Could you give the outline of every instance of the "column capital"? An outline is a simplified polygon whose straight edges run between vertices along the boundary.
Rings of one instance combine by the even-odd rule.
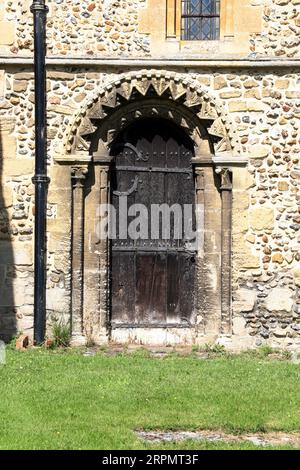
[[[71,171],[71,177],[74,183],[74,187],[83,187],[84,181],[88,173],[88,168],[89,167],[80,165],[81,166],[72,166]]]
[[[205,181],[204,180],[205,177],[204,168],[200,166],[195,166],[194,168],[196,179],[196,190],[204,190]]]
[[[220,168],[217,167],[215,171],[216,171],[216,173],[220,175],[221,179],[221,186],[220,188],[223,192],[224,190],[231,191],[232,191],[232,170],[233,169],[224,167]]]

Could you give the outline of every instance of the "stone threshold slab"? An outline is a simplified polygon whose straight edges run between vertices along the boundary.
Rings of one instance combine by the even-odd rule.
[[[236,435],[219,430],[215,431],[210,430],[190,431],[148,431],[138,430],[135,431],[138,438],[148,443],[171,442],[180,442],[186,440],[234,443],[250,443],[259,446],[272,446],[289,445],[295,447],[300,447],[300,432],[293,432],[289,433],[281,432],[255,433],[248,433]]]

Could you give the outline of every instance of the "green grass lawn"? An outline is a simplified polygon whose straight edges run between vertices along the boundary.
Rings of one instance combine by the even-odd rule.
[[[222,356],[211,359],[200,359],[194,355],[183,357],[172,355],[160,359],[149,357],[144,353],[125,354],[109,357],[100,352],[93,356],[86,357],[79,351],[66,352],[60,351],[31,350],[20,352],[9,349],[7,353],[7,364],[0,367],[0,414],[1,418],[0,435],[0,449],[206,449],[245,449],[258,448],[250,444],[201,443],[190,441],[174,444],[145,444],[136,437],[133,431],[138,428],[153,429],[173,429],[188,430],[221,428],[230,432],[273,430],[291,431],[300,429],[300,366],[287,361],[261,359],[249,356]]]

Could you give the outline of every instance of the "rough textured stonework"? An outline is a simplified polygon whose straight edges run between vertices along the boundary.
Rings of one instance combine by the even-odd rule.
[[[47,44],[48,54],[55,56],[88,56],[92,57],[96,55],[142,55],[149,52],[149,41],[148,36],[138,33],[138,11],[145,6],[145,0],[77,0],[71,1],[51,0],[47,2],[49,9],[47,28]],[[33,50],[33,40],[31,32],[32,17],[29,11],[31,0],[20,1],[13,0],[7,3],[4,27],[8,29],[9,38],[3,33],[4,44],[10,45],[10,52],[14,54],[25,54]],[[10,38],[15,30],[15,40]]]
[[[300,50],[300,40],[299,36],[300,30],[300,0],[269,0],[259,2],[264,6],[263,13],[263,34],[259,35],[253,35],[251,41],[251,50],[258,55],[263,55],[280,57],[284,56],[291,57],[299,56]]]
[[[290,57],[299,56],[299,33],[300,29],[299,16],[299,0],[222,0],[221,8],[224,19],[221,18],[221,41],[205,41],[201,44],[179,44],[180,26],[179,14],[180,10],[179,0],[173,8],[177,9],[177,25],[174,32],[176,41],[166,41],[166,17],[165,0],[78,0],[74,1],[48,0],[49,11],[48,20],[48,56],[95,57],[146,56],[153,55],[163,56],[167,54],[177,55],[180,50],[182,54],[198,54],[221,57],[224,53],[232,56],[236,54],[261,56]],[[1,33],[0,46],[5,52],[14,55],[26,55],[34,48],[31,31],[32,19],[29,9],[32,0],[12,0],[5,1],[0,10]],[[170,7],[169,16],[173,13]]]
[[[266,59],[263,65],[259,62],[235,63],[235,50],[222,53],[233,39],[222,39],[223,43],[204,45],[197,42],[184,52],[184,45],[169,43],[162,34],[145,26],[145,14],[151,0],[111,1],[48,1],[48,57],[87,59],[92,57],[100,60],[94,63],[50,63],[47,70],[48,165],[51,182],[48,193],[47,232],[48,232],[47,310],[50,323],[51,317],[76,318],[76,334],[80,340],[108,341],[107,312],[109,307],[108,246],[93,239],[93,230],[97,222],[94,209],[99,201],[107,201],[109,196],[109,167],[107,162],[96,162],[91,173],[90,143],[97,128],[104,136],[101,149],[105,151],[124,119],[133,119],[136,96],[146,100],[150,82],[157,104],[163,94],[188,115],[183,123],[174,111],[171,118],[181,127],[187,126],[197,146],[192,113],[205,123],[208,133],[214,139],[216,178],[220,182],[209,209],[216,210],[216,221],[207,216],[207,232],[215,230],[219,253],[224,254],[219,273],[208,273],[215,280],[215,296],[221,295],[206,330],[201,319],[196,329],[114,331],[113,340],[145,343],[204,343],[217,340],[233,348],[255,347],[266,342],[273,346],[300,348],[300,79],[298,58],[300,53],[300,0],[247,0],[247,8],[256,13],[241,48],[236,50],[236,59]],[[32,333],[33,314],[33,224],[34,224],[34,189],[31,180],[34,165],[34,89],[33,70],[26,58],[32,57],[31,19],[28,13],[30,1],[4,1],[0,6],[0,52],[6,63],[0,66],[0,335],[8,338],[19,330]],[[206,195],[201,183],[203,169],[196,167],[197,197],[200,202]],[[198,54],[202,47],[215,48],[210,64],[204,64]],[[82,215],[81,203],[86,209],[74,239],[74,217]],[[222,219],[221,207],[231,214],[231,227]],[[111,66],[108,59],[128,58],[128,62]],[[237,17],[232,31],[241,35],[242,27]],[[85,264],[73,263],[82,249]],[[173,60],[175,48],[181,47],[177,64]],[[83,306],[75,295],[83,288]],[[231,256],[226,258],[226,246],[231,243]],[[261,32],[257,26],[257,14],[260,12]],[[157,66],[152,59],[166,57]],[[106,128],[102,121],[114,124],[114,128]],[[24,56],[24,64],[12,62]],[[128,105],[132,106],[132,113],[122,110]],[[199,275],[199,293],[204,279]],[[157,106],[162,118],[166,110]],[[130,58],[143,58],[143,64]],[[77,283],[82,273],[83,285]],[[83,183],[77,174],[86,176]],[[230,289],[224,290],[224,279]],[[202,309],[204,318],[209,308]],[[228,60],[228,66],[218,61]],[[223,293],[219,293],[223,279]],[[195,61],[186,65],[185,60]]]

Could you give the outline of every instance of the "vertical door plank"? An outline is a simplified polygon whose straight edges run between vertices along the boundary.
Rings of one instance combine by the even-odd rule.
[[[180,320],[180,302],[179,302],[181,294],[180,289],[180,267],[178,261],[178,253],[168,253],[167,258],[167,323],[178,323]]]
[[[130,252],[124,252],[112,251],[112,271],[113,275],[112,280],[112,310],[113,314],[112,321],[118,323],[131,323],[135,321],[134,309],[132,308],[135,303],[135,284],[134,253]]]

